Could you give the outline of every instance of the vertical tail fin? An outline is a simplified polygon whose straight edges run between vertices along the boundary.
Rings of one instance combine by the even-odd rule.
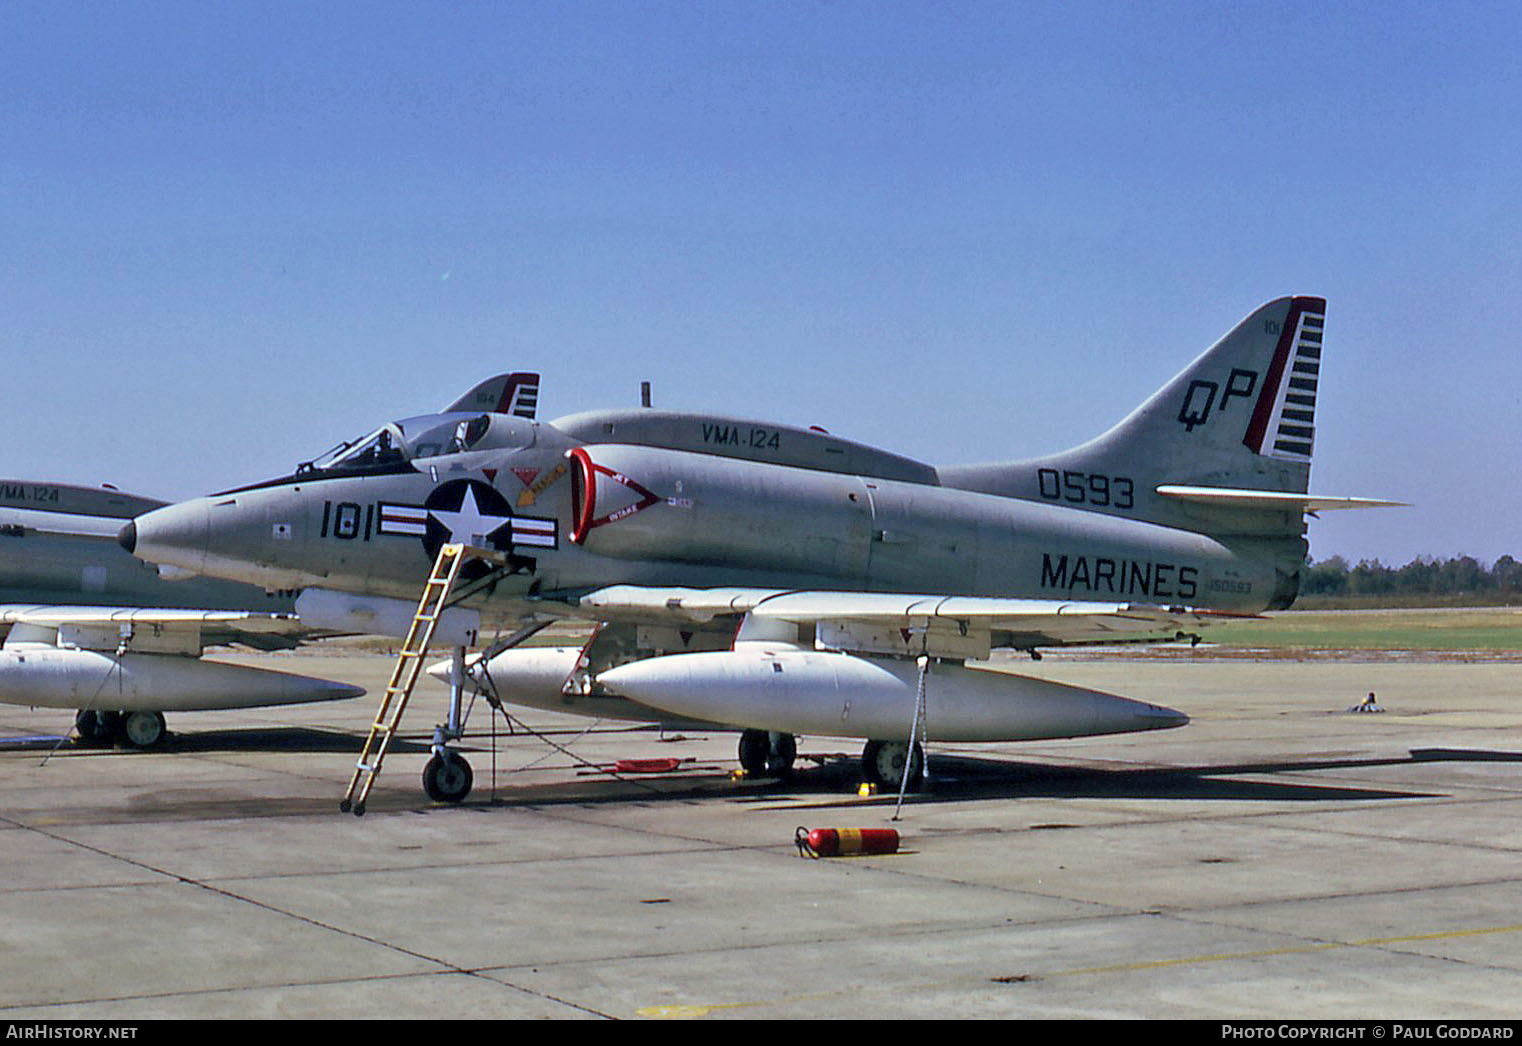
[[[538,373],[515,372],[495,376],[480,383],[447,407],[443,413],[482,411],[509,414],[530,420],[535,418],[540,380]]]
[[[1318,298],[1294,298],[1281,328],[1278,343],[1243,442],[1248,449],[1262,455],[1309,464],[1314,442],[1314,421],[1325,315],[1325,301]]]
[[[1282,496],[1306,494],[1314,437],[1325,308],[1322,298],[1297,296],[1277,299],[1258,308],[1125,419],[1094,440],[1066,452],[1028,461],[940,468],[941,481],[946,485],[1087,509],[1222,536],[1298,539],[1303,531],[1302,501]],[[1234,500],[1181,496],[1179,489],[1234,490]],[[1254,500],[1253,493],[1278,495]]]

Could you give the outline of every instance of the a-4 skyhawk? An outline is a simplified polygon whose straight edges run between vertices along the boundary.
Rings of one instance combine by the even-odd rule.
[[[1109,694],[977,667],[992,651],[1195,635],[1217,614],[1250,614],[1291,604],[1306,557],[1305,513],[1386,503],[1308,495],[1326,304],[1319,298],[1291,296],[1261,306],[1121,423],[1083,446],[1037,460],[937,467],[815,430],[730,417],[646,409],[600,410],[540,423],[499,412],[470,410],[395,423],[287,476],[146,513],[122,531],[121,542],[140,557],[186,570],[303,592],[296,609],[330,625],[358,600],[409,621],[431,562],[445,542],[494,549],[506,566],[475,565],[475,594],[455,610],[450,642],[465,644],[489,629],[531,631],[534,623],[563,618],[598,623],[585,646],[504,649],[469,665],[474,683],[521,705],[641,720],[696,720],[741,729],[740,761],[750,770],[785,770],[798,733],[865,738],[865,775],[887,781],[921,757],[918,740],[971,741],[1068,737],[1181,726],[1184,714]],[[432,796],[459,800],[470,790],[470,770],[447,744],[463,726],[452,718],[424,777]]]

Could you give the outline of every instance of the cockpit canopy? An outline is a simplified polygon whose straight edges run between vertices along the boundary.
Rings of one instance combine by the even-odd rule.
[[[389,423],[362,438],[336,446],[314,460],[297,465],[296,474],[362,472],[404,466],[415,460],[476,451],[527,447],[533,442],[533,423],[503,414],[453,412],[420,416]]]

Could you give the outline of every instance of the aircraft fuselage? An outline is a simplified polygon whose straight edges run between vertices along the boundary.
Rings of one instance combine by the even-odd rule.
[[[496,586],[483,609],[511,617],[536,598],[621,584],[700,587],[737,586],[912,592],[1187,605],[1252,613],[1271,605],[1282,591],[1284,563],[1299,556],[1298,540],[1224,540],[1137,520],[925,483],[788,466],[654,446],[576,442],[549,425],[537,424],[530,445],[464,461],[448,456],[350,476],[312,472],[159,509],[138,518],[127,542],[139,556],[198,572],[280,589],[317,587],[414,599],[439,546],[448,540],[493,547],[516,558],[522,569]]]

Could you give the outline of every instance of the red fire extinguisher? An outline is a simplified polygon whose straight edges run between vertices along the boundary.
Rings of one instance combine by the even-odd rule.
[[[808,856],[813,858],[870,854],[889,854],[898,852],[899,834],[895,829],[810,829],[800,826],[795,833],[795,843],[801,856]]]

